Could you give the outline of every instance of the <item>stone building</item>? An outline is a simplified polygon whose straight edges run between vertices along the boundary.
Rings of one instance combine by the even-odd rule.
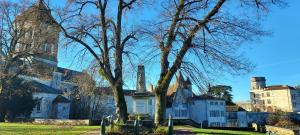
[[[276,85],[266,86],[266,81],[265,77],[252,77],[251,79],[250,96],[252,108],[252,111],[270,112],[274,112],[278,110],[280,110],[286,112],[299,112],[300,110],[300,89],[298,88],[286,85]]]
[[[31,76],[36,76],[42,78],[50,79],[52,75],[52,72],[56,70],[57,64],[57,56],[58,44],[60,28],[57,23],[51,15],[51,11],[42,0],[39,1],[17,16],[14,22],[18,30],[19,28],[19,33],[25,33],[21,35],[21,42],[17,44],[16,49],[17,52],[30,51],[31,54],[33,54],[33,57],[29,58],[31,68],[31,72],[29,72]]]
[[[68,119],[70,111],[70,98],[67,94],[74,90],[76,86],[72,81],[71,78],[76,75],[83,74],[80,72],[74,71],[69,69],[63,68],[57,66],[58,42],[60,29],[57,23],[53,18],[50,10],[42,0],[40,0],[34,4],[19,15],[15,19],[14,24],[18,30],[19,33],[25,33],[21,35],[21,42],[17,44],[15,51],[20,53],[25,52],[30,52],[32,56],[24,60],[28,67],[27,69],[28,71],[18,77],[30,82],[33,87],[33,97],[38,100],[38,103],[34,109],[31,115],[32,118],[43,118]]]

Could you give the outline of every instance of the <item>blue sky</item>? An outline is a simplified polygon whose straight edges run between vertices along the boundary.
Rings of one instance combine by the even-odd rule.
[[[273,85],[280,84],[296,86],[294,85],[300,85],[300,30],[300,9],[299,11],[300,1],[298,0],[291,0],[288,7],[283,9],[279,9],[277,8],[273,10],[263,23],[263,27],[273,32],[272,36],[263,37],[260,42],[250,43],[247,48],[241,51],[244,51],[247,58],[257,66],[254,71],[246,75],[241,76],[227,77],[223,79],[219,80],[220,83],[232,86],[233,90],[234,100],[237,101],[245,100],[249,100],[250,77],[255,76],[262,76],[266,77],[266,81],[267,85]]]
[[[250,100],[249,99],[250,78],[253,76],[262,76],[266,77],[267,85],[285,84],[294,86],[300,84],[300,48],[299,44],[300,36],[300,10],[299,12],[300,0],[290,0],[289,6],[283,9],[277,8],[272,9],[272,11],[263,22],[263,27],[268,30],[270,30],[274,33],[270,36],[261,38],[260,42],[255,42],[247,43],[246,47],[243,47],[241,51],[243,52],[248,59],[256,65],[254,71],[246,75],[238,76],[230,76],[222,77],[214,84],[223,84],[232,86],[233,88],[234,101]],[[74,63],[72,63],[75,54],[71,52],[72,48],[70,48],[67,50],[60,48],[59,57],[59,66],[65,67],[77,70],[81,70],[86,67],[86,63],[82,63],[78,64],[75,59]],[[158,76],[154,72],[158,72],[157,67],[151,68],[146,68],[147,82],[151,82],[154,83]],[[139,14],[138,16],[152,15],[149,13],[144,14]],[[134,78],[132,82],[136,82]],[[129,82],[130,85],[134,83]],[[85,61],[89,60],[88,57]],[[134,88],[134,85],[130,86]]]

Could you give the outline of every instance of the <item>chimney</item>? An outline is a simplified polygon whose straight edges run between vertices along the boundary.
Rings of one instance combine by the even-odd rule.
[[[137,84],[136,88],[137,92],[142,93],[146,92],[146,88],[145,77],[145,70],[144,65],[140,65],[138,66],[137,77]]]
[[[153,91],[153,84],[150,83],[149,88],[149,92],[152,93]]]

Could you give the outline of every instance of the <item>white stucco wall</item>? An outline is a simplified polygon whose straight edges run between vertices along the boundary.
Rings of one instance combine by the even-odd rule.
[[[50,118],[51,115],[52,105],[53,100],[57,97],[57,94],[41,93],[33,93],[33,98],[36,99],[41,99],[40,104],[40,111],[37,111],[37,108],[35,107],[32,112],[31,115],[32,118]]]
[[[207,114],[208,124],[210,127],[215,123],[219,123],[221,127],[226,125],[226,106],[225,101],[221,100],[206,100],[207,108]],[[215,111],[219,112],[219,116],[215,117],[212,117],[210,114],[211,111]],[[216,106],[215,102],[216,103],[218,104]],[[214,104],[212,104],[213,102]]]
[[[205,100],[196,100],[192,102],[194,102],[194,103],[190,105],[190,111],[189,109],[190,117],[193,121],[194,121],[198,123],[203,123],[203,121],[207,120],[207,116],[208,116],[206,109],[207,109],[207,104]]]
[[[55,118],[60,119],[69,119],[70,107],[70,103],[58,103],[57,106],[57,117]]]
[[[131,97],[128,97],[126,101],[127,105],[128,111],[131,115],[131,113],[134,114],[148,114],[152,117],[154,116],[155,110],[155,98],[151,96],[152,97],[143,97],[135,98],[134,96],[134,98],[130,96]],[[141,108],[141,106],[144,106],[144,109]],[[137,108],[137,106],[140,106],[140,108]]]
[[[236,122],[238,122],[238,126],[241,127],[248,127],[247,112],[245,111],[241,111],[237,112],[238,121]]]

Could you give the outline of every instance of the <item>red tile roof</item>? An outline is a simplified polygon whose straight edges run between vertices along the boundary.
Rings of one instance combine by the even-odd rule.
[[[286,85],[271,85],[273,86],[268,86],[264,89],[269,90],[276,90],[289,89],[293,90],[296,88]]]

